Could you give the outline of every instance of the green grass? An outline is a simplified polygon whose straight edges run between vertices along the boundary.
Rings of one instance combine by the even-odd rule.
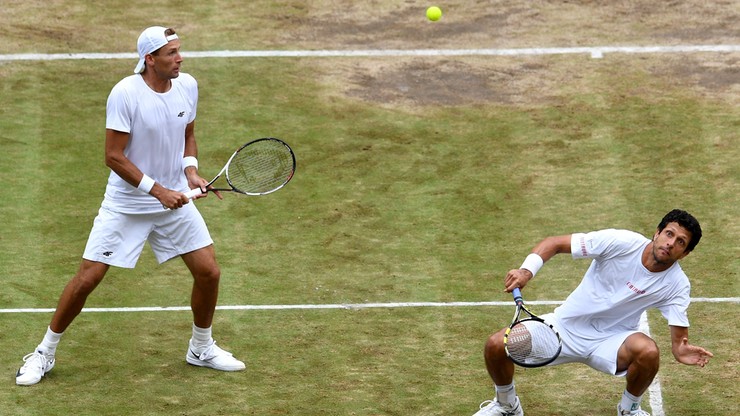
[[[676,206],[689,210],[701,220],[705,236],[695,252],[682,261],[696,297],[739,297],[738,224],[740,184],[737,110],[720,95],[702,94],[674,73],[664,72],[665,56],[607,56],[601,60],[569,56],[526,58],[556,80],[538,100],[450,105],[365,101],[345,94],[346,84],[326,82],[340,69],[422,62],[430,67],[444,64],[446,58],[189,59],[184,68],[199,80],[201,94],[197,126],[202,174],[214,175],[235,146],[251,138],[277,135],[293,145],[299,161],[296,177],[285,189],[266,197],[198,201],[214,237],[223,274],[220,305],[509,300],[500,283],[507,270],[518,266],[530,248],[544,236],[609,227],[628,228],[650,235],[664,213]],[[83,313],[64,336],[54,371],[38,387],[16,388],[11,378],[23,355],[39,342],[50,314],[0,314],[0,367],[6,374],[7,388],[0,389],[0,414],[273,415],[470,415],[492,392],[482,361],[482,345],[490,332],[506,324],[512,311],[504,306],[352,310],[218,311],[214,331],[220,344],[248,362],[248,371],[230,375],[189,367],[183,360],[191,319],[189,312]],[[3,280],[0,308],[53,308],[64,284],[74,273],[104,190],[108,170],[103,164],[104,104],[111,87],[131,71],[134,61],[0,62],[0,172],[5,190],[0,210],[0,270]],[[661,377],[666,415],[738,414],[737,303],[694,303],[690,310],[692,341],[713,351],[716,357],[705,370],[672,363],[666,323],[657,311],[650,314],[651,329],[663,352]],[[517,381],[528,415],[612,414],[624,382],[578,366],[519,371]],[[89,300],[87,307],[188,305],[191,279],[179,259],[159,266],[147,250],[135,270],[112,270]],[[221,49],[217,34],[229,35],[227,46],[236,50],[258,32],[257,44],[273,49],[284,34],[279,30],[307,13],[298,2],[266,2],[253,17],[264,30],[236,31],[218,7],[200,6],[205,17],[190,26],[196,50]],[[527,299],[563,300],[577,284],[588,263],[554,258],[526,290]],[[32,51],[128,51],[147,10],[119,9],[131,15],[131,27],[110,47],[90,41],[90,33],[68,41],[46,37],[49,44]],[[484,71],[516,65],[519,58],[459,59],[471,69]],[[81,26],[90,17],[80,6],[67,26]],[[516,72],[516,81],[541,82],[525,72]],[[21,46],[6,45],[10,53],[30,51],[20,39]],[[190,12],[179,11],[175,20],[192,21]]]

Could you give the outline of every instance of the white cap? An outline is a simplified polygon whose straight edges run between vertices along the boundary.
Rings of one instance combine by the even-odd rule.
[[[142,32],[138,39],[137,46],[139,56],[139,60],[135,68],[134,73],[142,73],[145,67],[145,56],[154,52],[166,45],[170,41],[178,38],[177,34],[173,34],[168,36],[165,35],[166,28],[159,26],[154,26],[146,29]]]

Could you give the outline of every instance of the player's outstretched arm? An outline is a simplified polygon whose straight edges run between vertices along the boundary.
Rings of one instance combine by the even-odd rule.
[[[532,250],[530,257],[536,255],[540,259],[535,264],[531,264],[532,268],[528,268],[529,258],[525,259],[524,264],[518,269],[514,269],[509,271],[504,279],[505,291],[510,292],[517,288],[524,288],[528,282],[532,279],[542,265],[551,258],[557,254],[562,253],[571,253],[571,235],[561,235],[548,237],[539,242]]]
[[[713,356],[713,354],[704,348],[690,344],[688,340],[688,327],[670,326],[671,337],[672,341],[672,352],[676,360],[681,363],[688,365],[697,365],[701,367],[705,366]]]

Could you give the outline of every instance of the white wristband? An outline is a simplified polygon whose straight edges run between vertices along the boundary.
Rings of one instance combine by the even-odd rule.
[[[144,174],[140,182],[137,187],[137,188],[143,192],[148,194],[151,190],[155,184],[155,180],[145,174]]]
[[[183,170],[190,166],[194,166],[197,170],[198,168],[198,161],[196,157],[192,156],[184,156],[182,162],[182,168]]]
[[[534,277],[543,265],[544,263],[543,259],[539,255],[535,253],[530,253],[525,259],[520,268],[525,269],[530,271]]]

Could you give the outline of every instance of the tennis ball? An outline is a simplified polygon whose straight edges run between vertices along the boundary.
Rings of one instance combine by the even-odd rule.
[[[426,14],[427,18],[432,21],[438,21],[442,16],[442,12],[440,8],[436,6],[432,6],[427,9]]]

